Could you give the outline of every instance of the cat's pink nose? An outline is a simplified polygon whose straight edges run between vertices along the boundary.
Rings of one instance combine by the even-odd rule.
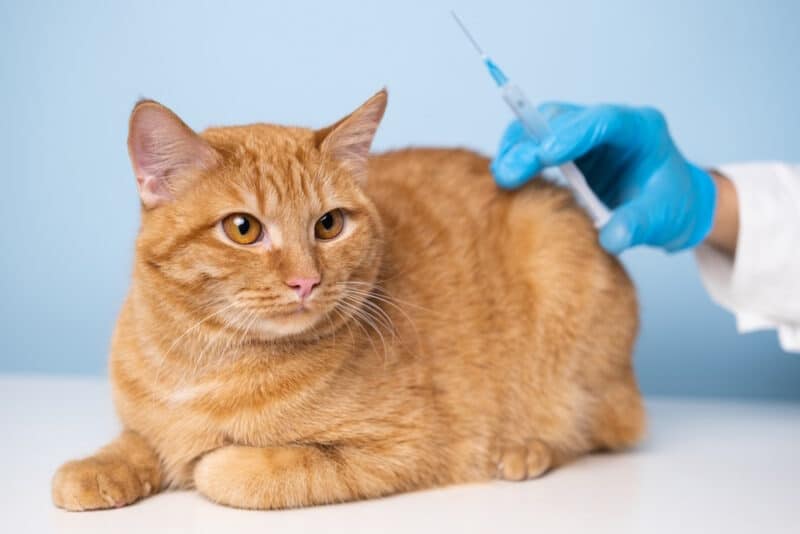
[[[320,282],[320,276],[316,276],[314,277],[295,277],[290,279],[286,282],[289,287],[295,290],[295,291],[302,301],[310,295],[314,288],[318,286]]]

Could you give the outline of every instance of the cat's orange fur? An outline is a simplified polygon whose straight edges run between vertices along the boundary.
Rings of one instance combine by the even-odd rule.
[[[53,500],[71,511],[126,505],[165,487],[193,487],[213,501],[242,508],[284,508],[367,498],[426,487],[499,478],[518,480],[534,477],[589,450],[627,448],[643,433],[643,411],[630,360],[638,320],[634,290],[619,262],[600,248],[592,225],[568,192],[538,179],[515,193],[495,188],[485,158],[465,150],[411,149],[366,157],[387,100],[383,90],[341,122],[321,131],[261,124],[208,130],[197,136],[168,110],[153,102],[140,102],[132,113],[130,146],[143,204],[132,285],[111,344],[111,374],[115,402],[125,432],[94,456],[64,464],[53,478]],[[265,222],[274,239],[270,246],[241,246],[226,239],[217,222],[231,212],[249,212]],[[316,242],[310,229],[324,212],[342,206],[348,215],[346,231],[331,242]],[[286,277],[312,273],[322,275],[309,311],[300,312]]]

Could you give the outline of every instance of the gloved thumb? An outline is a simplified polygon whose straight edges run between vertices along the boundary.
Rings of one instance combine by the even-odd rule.
[[[612,217],[600,231],[599,240],[602,247],[610,253],[617,255],[629,248],[645,243],[650,232],[649,213],[645,204],[640,201],[632,201],[617,208],[613,213]]]

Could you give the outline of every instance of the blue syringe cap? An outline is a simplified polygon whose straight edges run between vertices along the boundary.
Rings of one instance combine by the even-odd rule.
[[[490,74],[498,86],[504,86],[508,81],[508,79],[502,71],[488,56],[484,56],[483,60]]]

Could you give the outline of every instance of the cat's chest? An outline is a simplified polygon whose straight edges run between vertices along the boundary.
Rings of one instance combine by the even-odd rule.
[[[225,442],[258,447],[262,447],[304,440],[347,417],[346,410],[337,410],[335,414],[321,405],[328,396],[325,391],[312,391],[299,388],[285,389],[256,381],[245,383],[233,383],[222,380],[210,380],[203,382],[179,385],[164,393],[164,414],[168,413],[179,418],[184,431],[191,434],[212,435]]]

